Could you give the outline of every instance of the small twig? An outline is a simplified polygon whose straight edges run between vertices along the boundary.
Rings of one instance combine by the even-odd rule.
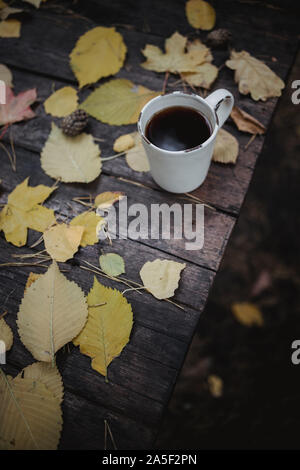
[[[163,94],[165,94],[167,84],[169,76],[169,72],[167,71],[166,71],[163,84],[162,93]]]
[[[5,126],[3,128],[2,130],[1,128],[0,141],[2,138],[5,134],[9,126],[9,124],[5,124]]]
[[[107,439],[107,429],[109,434],[109,435],[113,445],[114,449],[114,450],[118,450],[113,436],[112,432],[108,423],[106,419],[103,421],[105,422],[106,432],[106,436],[105,449],[103,450],[108,450],[106,449]]]
[[[113,160],[114,159],[124,155],[129,151],[127,150],[122,152],[121,152],[111,156],[107,157],[101,158],[102,162],[105,161]]]
[[[106,302],[102,302],[104,303],[100,303],[93,305],[89,305],[89,308],[95,308],[101,306],[103,306],[107,304]]]
[[[202,204],[208,208],[214,211],[216,211],[216,208],[204,202],[204,201],[189,193],[184,193],[187,197],[188,199],[192,199],[191,200]]]
[[[101,142],[105,142],[107,140],[105,139],[98,138],[93,136],[93,140]]]
[[[37,246],[41,243],[43,242],[43,235],[42,235],[28,248],[33,248]]]
[[[13,166],[13,171],[17,172],[16,171],[16,156],[14,144],[13,138],[13,134],[12,127],[10,127],[10,131],[9,135],[10,139],[11,151],[12,151],[13,163],[12,168]]]
[[[50,266],[41,264],[42,260],[38,261],[40,262],[32,263],[21,263],[16,262],[6,263],[2,263],[1,262],[0,267],[7,267],[12,266],[10,267],[25,266],[38,266],[47,268]]]
[[[122,294],[124,294],[131,291],[145,290],[146,289],[143,285],[143,287],[133,287],[126,289],[123,291],[122,290]]]
[[[6,316],[8,312],[6,311],[8,310],[4,311],[1,315],[0,313],[0,319],[4,318],[4,316]]]
[[[126,178],[120,177],[116,178],[121,181],[129,183],[135,185],[139,187],[141,187],[152,190],[152,189],[154,189],[149,186],[143,184]]]
[[[1,141],[0,144],[0,145],[6,153],[9,159],[11,166],[14,172],[15,171],[16,171],[14,164],[14,159],[12,155],[11,155],[9,151],[6,147]]]
[[[253,134],[245,146],[244,149],[247,150],[248,148],[255,139],[257,135],[258,134]]]

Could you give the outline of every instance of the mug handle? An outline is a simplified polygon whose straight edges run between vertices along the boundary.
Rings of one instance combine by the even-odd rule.
[[[210,94],[205,100],[213,109],[215,112],[217,120],[217,126],[220,128],[228,118],[232,110],[234,103],[234,99],[232,93],[225,89],[219,89]]]

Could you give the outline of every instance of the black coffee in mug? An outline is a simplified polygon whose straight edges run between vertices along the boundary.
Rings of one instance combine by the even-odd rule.
[[[146,125],[145,134],[149,141],[159,148],[171,151],[180,151],[194,148],[205,142],[211,136],[211,129],[207,118],[194,108],[182,106],[172,106],[155,113]]]

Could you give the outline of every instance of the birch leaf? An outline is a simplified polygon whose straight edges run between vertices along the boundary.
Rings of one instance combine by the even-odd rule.
[[[250,93],[252,98],[256,101],[259,100],[266,101],[267,98],[281,96],[281,91],[285,86],[283,81],[263,62],[250,55],[249,53],[245,51],[237,52],[233,50],[231,53],[230,59],[226,61],[226,66],[236,71],[234,76],[235,80],[239,85],[239,89],[240,93],[245,95]]]
[[[83,227],[83,232],[81,240],[80,245],[84,247],[88,245],[92,245],[98,242],[98,239],[96,231],[97,226],[102,220],[104,224],[104,219],[93,211],[86,211],[73,218],[70,223],[70,226],[77,226],[79,225]]]
[[[13,342],[13,333],[11,329],[4,319],[5,318],[0,318],[0,341],[3,341],[5,345],[5,350],[8,351],[11,349]]]
[[[261,135],[265,133],[266,129],[264,125],[259,122],[259,121],[249,114],[236,106],[234,106],[230,115],[237,127],[240,131],[247,132],[251,134],[257,134]]]
[[[79,83],[80,88],[88,84],[94,83],[103,77],[115,74],[120,70],[123,65],[125,58],[127,49],[122,37],[113,27],[101,27],[99,26],[82,35],[79,39],[70,55],[70,65]]]
[[[25,246],[27,239],[27,229],[30,228],[42,232],[55,221],[54,211],[40,205],[56,188],[40,185],[33,187],[28,187],[28,178],[27,178],[13,190],[8,197],[8,201],[0,213],[0,230],[3,230],[7,241],[17,246]]]
[[[165,41],[165,48],[166,52],[164,53],[156,46],[147,44],[145,48],[142,52],[147,60],[142,65],[143,68],[159,72],[169,72],[173,73],[190,72],[196,71],[197,65],[203,63],[207,54],[207,50],[202,48],[195,48],[193,51],[189,50],[186,51],[187,43],[187,38],[176,32],[172,36]]]
[[[104,192],[97,195],[94,202],[95,206],[97,206],[97,210],[102,211],[104,211],[108,209],[115,203],[119,201],[124,198],[125,194],[123,192],[117,191],[107,191],[109,192]]]
[[[36,89],[31,89],[14,96],[13,92],[9,86],[6,86],[6,104],[0,104],[0,126],[17,122],[30,119],[35,117],[35,113],[31,110],[30,105],[35,102],[37,98]]]
[[[9,19],[1,21],[0,22],[0,38],[18,38],[20,37],[21,23],[19,20],[15,19]]]
[[[20,374],[22,378],[38,381],[42,383],[53,393],[54,397],[58,400],[59,404],[61,404],[63,400],[63,396],[64,392],[62,379],[56,365],[53,366],[52,364],[40,362],[36,362],[26,367]]]
[[[11,72],[4,64],[0,64],[0,80],[1,80],[7,85],[5,86],[12,88],[13,86],[13,82],[12,84],[13,77]]]
[[[100,121],[113,125],[119,125],[132,124],[137,122],[141,110],[148,101],[161,93],[155,92],[140,85],[136,85],[128,79],[114,79],[102,85],[90,94],[86,100],[79,106],[89,114]]]
[[[28,378],[23,378],[19,375],[13,379],[0,370],[0,449],[11,450],[53,450],[57,449],[62,428],[62,414],[59,401],[50,389],[44,383]]]
[[[64,262],[72,258],[77,251],[79,247],[84,230],[84,227],[77,225],[72,226],[62,223],[63,224],[58,224],[51,227],[44,232],[43,236],[46,250],[53,260]]]
[[[77,91],[73,87],[67,86],[56,91],[48,97],[44,104],[45,109],[46,113],[50,114],[57,117],[64,117],[74,112],[77,108],[78,102]]]
[[[88,295],[88,301],[89,311],[87,323],[79,335],[74,341],[75,346],[79,345],[81,353],[92,357],[91,367],[107,378],[107,369],[112,360],[119,355],[128,342],[133,324],[133,315],[131,306],[120,292],[115,289],[108,288],[101,285],[94,277],[94,284]]]
[[[125,273],[125,265],[124,260],[120,255],[113,253],[106,253],[108,254],[101,255],[99,258],[99,263],[101,268],[107,275],[116,277],[123,273]]]
[[[246,302],[242,302],[240,303],[235,303],[231,306],[232,312],[236,319],[245,326],[249,327],[254,325],[259,326],[263,326],[264,320],[261,312],[258,307],[253,304]]]
[[[92,181],[100,174],[102,165],[100,157],[100,148],[95,144],[91,135],[83,133],[75,137],[68,137],[52,122],[52,128],[41,154],[41,165],[46,174],[55,179],[60,179],[64,182],[79,182],[88,183]]]
[[[207,2],[203,0],[188,0],[186,4],[186,14],[189,24],[193,27],[197,29],[206,30],[210,30],[215,26],[216,18],[216,14],[214,8]]]
[[[130,168],[136,171],[142,172],[146,172],[150,170],[149,162],[144,149],[141,138],[138,132],[134,132],[129,134],[126,134],[117,138],[114,144],[114,151],[117,144],[118,151],[121,152],[126,151],[126,162]]]
[[[17,322],[19,334],[23,343],[36,359],[45,362],[54,362],[54,355],[59,349],[73,339],[81,330],[86,322],[87,314],[87,309],[86,300],[83,292],[76,283],[68,280],[61,274],[55,261],[53,261],[46,273],[40,276],[25,292],[19,309]]]
[[[168,260],[157,259],[151,262],[149,261],[145,263],[140,271],[140,276],[145,287],[152,295],[158,299],[165,299],[173,296],[176,289],[178,288],[181,272],[186,266],[186,264]]]
[[[26,282],[25,289],[25,291],[24,292],[42,275],[37,273],[31,272],[30,272]]]
[[[218,132],[216,138],[213,154],[212,160],[215,162],[227,164],[228,163],[236,163],[239,151],[239,145],[237,139],[232,135],[228,132],[221,128]]]

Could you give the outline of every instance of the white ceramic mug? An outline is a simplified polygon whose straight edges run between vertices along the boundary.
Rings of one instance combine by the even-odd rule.
[[[156,97],[147,103],[142,110],[138,122],[138,128],[149,162],[152,176],[156,183],[164,189],[170,192],[177,193],[184,193],[192,191],[201,185],[206,177],[210,164],[217,132],[229,116],[233,106],[234,99],[231,93],[224,89],[219,89],[211,94],[205,99],[193,93],[190,94],[177,91]],[[146,137],[145,132],[147,124],[154,114],[164,109],[174,106],[180,106],[193,108],[197,110],[206,117],[210,124],[211,130],[211,135],[205,142],[194,148],[181,151],[171,151],[159,148],[150,142]]]

